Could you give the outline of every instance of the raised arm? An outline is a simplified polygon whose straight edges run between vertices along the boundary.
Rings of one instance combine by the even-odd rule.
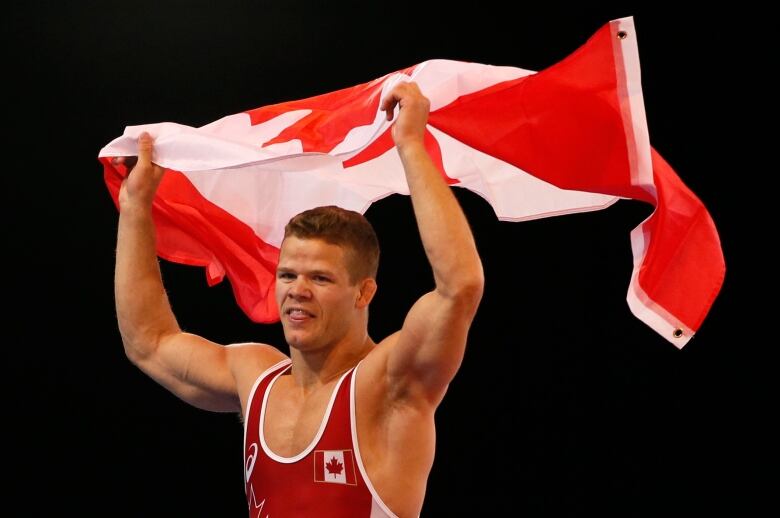
[[[164,173],[164,169],[152,163],[153,143],[148,133],[139,138],[137,163],[123,183],[119,195],[120,214],[118,229],[115,277],[115,295],[118,324],[127,357],[144,372],[183,400],[200,408],[216,411],[241,411],[236,378],[237,369],[258,369],[283,357],[280,353],[267,346],[253,345],[226,348],[193,334],[182,332],[171,309],[162,281],[156,254],[156,238],[152,215],[152,202]],[[125,162],[123,158],[114,159],[115,166]],[[131,167],[129,158],[125,165]]]
[[[404,167],[415,215],[425,252],[433,270],[435,289],[421,297],[411,308],[400,331],[390,338],[394,341],[388,351],[387,373],[392,397],[408,398],[435,406],[439,403],[463,359],[468,331],[482,296],[484,282],[482,266],[468,223],[456,199],[424,147],[424,135],[430,102],[424,97],[415,83],[403,83],[395,87],[382,102],[381,109],[386,110],[389,121],[396,105],[401,108],[393,129],[393,137]]]

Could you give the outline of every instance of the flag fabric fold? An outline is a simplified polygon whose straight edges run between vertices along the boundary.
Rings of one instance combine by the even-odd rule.
[[[390,135],[391,124],[378,109],[382,98],[399,81],[415,81],[431,103],[425,145],[447,184],[472,190],[489,202],[500,221],[520,221],[606,208],[622,198],[652,203],[656,210],[630,234],[634,263],[627,299],[632,313],[679,348],[685,345],[701,325],[723,283],[725,266],[716,227],[704,206],[650,144],[642,96],[637,42],[631,17],[610,21],[569,57],[540,72],[511,67],[433,59],[387,75],[370,82],[315,97],[268,106],[228,116],[198,129],[169,122],[131,127],[99,152],[106,184],[116,204],[126,168],[112,165],[110,157],[136,155],[136,138],[145,130],[155,138],[155,162],[167,169],[153,205],[158,255],[174,262],[205,267],[211,286],[229,276],[238,305],[256,323],[278,320],[273,293],[275,271],[285,223],[295,214],[313,207],[332,204],[364,213],[372,203],[394,193],[409,194],[403,169]]]

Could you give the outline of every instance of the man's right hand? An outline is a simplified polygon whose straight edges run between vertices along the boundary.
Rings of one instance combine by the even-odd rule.
[[[124,164],[131,171],[122,183],[119,195],[120,210],[135,206],[146,209],[150,208],[156,192],[165,170],[152,162],[153,146],[153,138],[145,132],[140,135],[138,142],[138,157],[117,157],[111,160],[114,165]]]
[[[422,93],[418,85],[413,82],[403,82],[396,85],[383,99],[379,109],[386,112],[386,117],[388,121],[392,120],[396,104],[399,108],[399,117],[393,125],[392,136],[397,148],[401,151],[406,147],[415,145],[424,146],[425,132],[431,102]]]

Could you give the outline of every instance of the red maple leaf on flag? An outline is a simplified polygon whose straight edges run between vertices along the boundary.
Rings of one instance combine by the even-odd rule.
[[[396,73],[411,76],[417,64],[386,75],[377,79],[351,87],[299,100],[285,102],[261,107],[247,111],[252,125],[261,124],[286,112],[305,109],[310,110],[309,114],[283,130],[275,137],[262,143],[263,147],[296,139],[300,140],[304,152],[316,152],[327,153],[344,140],[349,132],[355,127],[369,125],[374,121],[381,101],[380,97],[385,80]]]
[[[325,464],[325,466],[330,474],[334,474],[334,477],[341,474],[344,468],[343,464],[338,461],[334,456],[329,462]]]

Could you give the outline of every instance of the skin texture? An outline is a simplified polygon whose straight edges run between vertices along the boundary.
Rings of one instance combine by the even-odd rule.
[[[418,228],[434,276],[435,288],[420,298],[409,311],[401,329],[376,343],[367,333],[368,308],[378,286],[371,277],[351,284],[344,249],[317,239],[286,238],[282,245],[276,281],[277,302],[293,366],[289,373],[279,378],[270,391],[264,431],[270,448],[280,456],[294,456],[308,446],[315,435],[336,382],[342,374],[363,360],[356,379],[357,434],[368,476],[384,502],[400,517],[419,516],[435,451],[434,413],[463,359],[468,331],[481,299],[484,284],[482,268],[466,218],[422,144],[430,104],[413,82],[398,84],[381,102],[389,121],[399,108],[392,134],[405,171]],[[166,297],[157,262],[151,204],[165,171],[153,162],[153,139],[147,134],[139,139],[137,164],[120,157],[114,161],[133,169],[121,187],[115,283],[117,317],[126,355],[136,366],[187,403],[207,410],[244,413],[252,384],[262,372],[286,356],[268,344],[248,343],[226,347],[180,329]]]

